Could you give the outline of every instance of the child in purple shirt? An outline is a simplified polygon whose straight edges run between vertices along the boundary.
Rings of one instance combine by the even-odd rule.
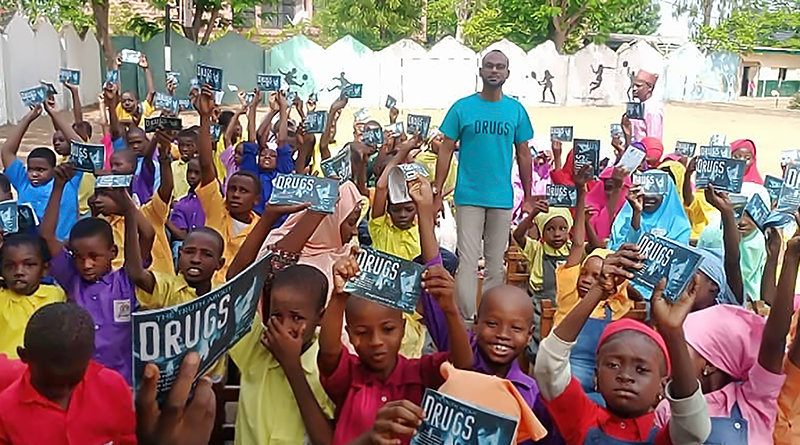
[[[189,193],[174,203],[171,215],[167,223],[167,227],[171,234],[172,241],[182,241],[188,232],[198,227],[203,227],[205,224],[205,214],[201,203],[195,192],[196,187],[199,185],[201,176],[200,164],[198,158],[193,158],[188,161],[187,166],[186,180],[189,185]]]

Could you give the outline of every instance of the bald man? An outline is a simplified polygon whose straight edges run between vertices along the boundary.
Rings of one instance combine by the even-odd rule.
[[[660,140],[663,140],[663,104],[659,101],[652,98],[653,92],[658,79],[658,75],[640,69],[634,78],[633,89],[634,98],[643,103],[645,115],[643,120],[628,119],[623,113],[622,121],[622,125],[626,138],[627,144],[640,141],[646,137],[654,137]]]

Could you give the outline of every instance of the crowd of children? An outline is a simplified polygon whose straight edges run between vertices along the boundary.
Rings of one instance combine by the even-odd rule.
[[[148,96],[140,104],[135,93],[107,82],[101,97],[101,136],[106,155],[103,169],[80,173],[69,160],[71,141],[92,141],[92,124],[82,118],[77,85],[65,85],[73,97],[74,123],[56,111],[53,99],[32,108],[0,149],[4,170],[0,177],[0,200],[30,204],[38,225],[0,237],[0,444],[205,444],[223,412],[215,412],[218,393],[211,385],[236,373],[241,387],[235,423],[236,444],[407,444],[430,413],[420,408],[425,389],[440,389],[487,406],[510,404],[518,417],[517,440],[527,444],[791,444],[800,442],[800,340],[794,335],[795,286],[800,265],[800,211],[791,224],[762,230],[748,213],[736,214],[731,194],[693,186],[696,158],[664,153],[660,138],[649,136],[629,142],[647,153],[638,170],[658,170],[670,177],[664,194],[647,194],[617,162],[623,151],[618,137],[610,142],[617,150],[602,166],[576,165],[573,150],[562,160],[562,142],[555,139],[515,166],[514,177],[496,195],[515,189],[512,226],[500,232],[526,261],[527,281],[485,287],[465,306],[455,278],[458,261],[450,202],[464,174],[461,165],[478,168],[475,159],[450,159],[465,129],[469,113],[498,97],[505,108],[492,108],[493,120],[509,109],[522,130],[508,135],[506,166],[529,145],[514,139],[531,125],[523,108],[501,93],[509,62],[496,50],[485,58],[480,72],[485,89],[468,99],[440,132],[399,134],[386,130],[383,144],[364,143],[364,130],[380,126],[377,121],[354,122],[352,142],[337,143],[337,119],[348,102],[344,95],[333,104],[321,135],[306,133],[302,120],[317,107],[316,98],[288,100],[285,92],[270,93],[266,117],[258,123],[259,89],[232,110],[222,110],[208,84],[192,89],[191,102],[200,124],[175,131],[144,132],[144,118],[174,113],[154,107],[155,86],[145,57],[139,64],[148,79]],[[267,252],[273,254],[253,327],[208,374],[197,380],[198,354],[187,354],[166,401],[155,401],[159,369],[151,364],[134,377],[131,313],[190,302],[232,279]],[[424,266],[419,302],[413,315],[350,294],[344,285],[360,274],[358,254],[366,246]],[[341,179],[334,211],[328,215],[299,205],[270,205],[274,179],[281,173],[321,175],[320,161],[349,149],[352,177]],[[700,267],[676,302],[664,297],[666,278],[653,288],[630,281],[646,260],[637,243],[643,233],[667,238],[702,256]],[[772,202],[758,171],[755,142],[743,138],[730,144],[733,157],[747,162],[741,196]],[[29,127],[45,111],[53,121],[53,147],[35,147],[23,161],[17,155]],[[550,206],[545,194],[548,183],[575,186],[577,204],[571,208]],[[407,178],[407,198],[398,201],[391,189],[398,166],[417,163],[418,173]],[[134,176],[130,187],[95,187],[95,179],[108,174]],[[455,196],[456,211],[462,210],[464,192]],[[400,110],[391,106],[388,120],[396,122]],[[222,127],[217,141],[211,137],[215,126]],[[134,404],[131,385],[139,380]]]

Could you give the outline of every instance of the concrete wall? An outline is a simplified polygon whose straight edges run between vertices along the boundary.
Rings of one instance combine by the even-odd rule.
[[[101,87],[100,78],[100,55],[98,43],[90,31],[82,40],[71,27],[66,27],[58,33],[46,19],[39,19],[32,28],[26,18],[16,14],[9,23],[0,37],[0,96],[4,99],[0,105],[0,123],[15,123],[28,112],[20,98],[18,91],[39,85],[40,79],[56,83],[60,67],[80,69],[82,74],[80,92],[83,105],[95,103]],[[61,86],[57,85],[58,94],[57,102],[61,107],[72,102]]]

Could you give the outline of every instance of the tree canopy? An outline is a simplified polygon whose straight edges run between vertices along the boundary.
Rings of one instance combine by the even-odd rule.
[[[800,48],[800,10],[788,7],[776,10],[764,10],[748,9],[735,11],[730,17],[715,27],[707,26],[702,26],[696,39],[697,45],[711,49],[722,49],[736,51],[749,51],[755,46],[765,46],[785,48]]]

